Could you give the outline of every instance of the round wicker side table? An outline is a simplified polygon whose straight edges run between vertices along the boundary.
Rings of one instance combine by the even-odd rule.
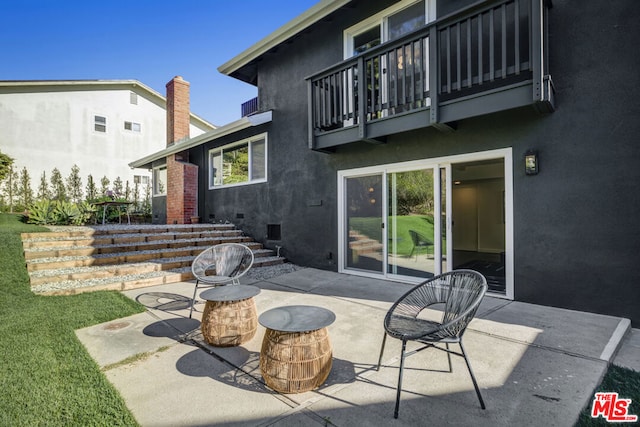
[[[335,319],[334,313],[324,308],[312,306],[287,306],[273,309],[262,314],[259,319],[260,324],[267,328],[263,341],[260,356],[260,367],[263,378],[268,386],[274,390],[283,393],[299,393],[312,390],[322,385],[329,375],[332,365],[332,349],[327,328]]]
[[[214,346],[223,347],[236,346],[248,341],[254,337],[257,329],[257,316],[256,305],[252,297],[260,293],[260,289],[254,286],[244,285],[228,285],[207,290],[199,296],[206,301],[202,318],[201,329],[203,336],[208,343]]]

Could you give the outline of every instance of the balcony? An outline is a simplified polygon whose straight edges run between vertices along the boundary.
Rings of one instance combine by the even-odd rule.
[[[455,128],[455,122],[467,118],[530,105],[542,112],[553,111],[553,86],[546,66],[546,23],[549,0],[495,0],[480,2],[454,14],[443,17],[402,38],[377,46],[356,57],[346,60],[308,78],[309,126],[309,147],[315,150],[330,150],[340,145],[357,141],[384,142],[388,135],[430,126],[446,131]]]
[[[258,97],[255,97],[241,104],[241,117],[245,117],[254,114],[258,112]]]

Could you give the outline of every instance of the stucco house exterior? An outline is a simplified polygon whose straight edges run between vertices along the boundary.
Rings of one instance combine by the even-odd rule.
[[[634,0],[570,2],[566,0],[431,0],[371,1],[325,0],[219,67],[220,72],[258,87],[255,111],[240,120],[133,161],[131,167],[157,167],[177,161],[189,165],[195,182],[153,203],[159,219],[172,203],[173,194],[193,192],[194,207],[203,221],[231,221],[269,248],[277,246],[293,263],[350,274],[412,282],[455,268],[473,268],[488,276],[491,294],[501,298],[628,317],[636,327],[640,321],[639,225],[640,198],[636,197],[640,173],[640,120],[640,55],[635,54],[635,41],[640,37],[640,3]]]
[[[49,180],[53,168],[57,168],[64,177],[68,176],[74,164],[78,166],[84,185],[90,173],[98,186],[103,175],[113,181],[119,176],[123,183],[128,180],[132,187],[135,179],[143,184],[150,180],[151,171],[133,170],[127,164],[133,160],[164,147],[166,138],[166,98],[137,80],[69,80],[64,81],[0,81],[0,150],[14,159],[14,169],[19,171],[26,166],[31,178],[33,190],[37,190],[42,172]],[[194,136],[213,129],[213,125],[192,113],[189,118],[191,132]]]

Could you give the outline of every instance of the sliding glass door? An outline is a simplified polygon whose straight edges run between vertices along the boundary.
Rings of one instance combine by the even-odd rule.
[[[435,205],[434,188],[434,169],[421,169],[402,172],[392,172],[387,174],[388,203],[387,217],[388,231],[387,274],[418,277],[430,277],[436,272],[435,255],[436,230],[434,216]]]
[[[338,172],[339,252],[339,270],[346,273],[416,282],[456,268],[470,268],[481,272],[486,276],[492,293],[513,299],[513,198],[511,149],[500,149],[491,151],[377,166],[342,171]]]
[[[383,207],[383,178],[381,173],[371,175],[346,178],[346,217],[347,229],[346,268],[383,273],[384,234]]]
[[[348,176],[344,177],[345,223],[344,232],[345,252],[344,268],[379,274],[425,278],[442,272],[442,262],[447,259],[442,252],[446,245],[446,227],[442,227],[443,212],[441,199],[446,194],[442,179],[446,179],[445,169],[433,167],[396,171],[384,171],[363,175]]]

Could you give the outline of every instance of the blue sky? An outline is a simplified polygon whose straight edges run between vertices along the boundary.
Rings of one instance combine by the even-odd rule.
[[[0,80],[71,80],[94,79],[137,79],[164,96],[166,83],[178,74],[191,83],[191,110],[214,124],[221,125],[240,118],[240,104],[257,95],[257,88],[217,72],[218,67],[312,6],[320,0],[241,0],[232,1],[210,0],[110,0],[106,1],[78,0],[0,0]]]

